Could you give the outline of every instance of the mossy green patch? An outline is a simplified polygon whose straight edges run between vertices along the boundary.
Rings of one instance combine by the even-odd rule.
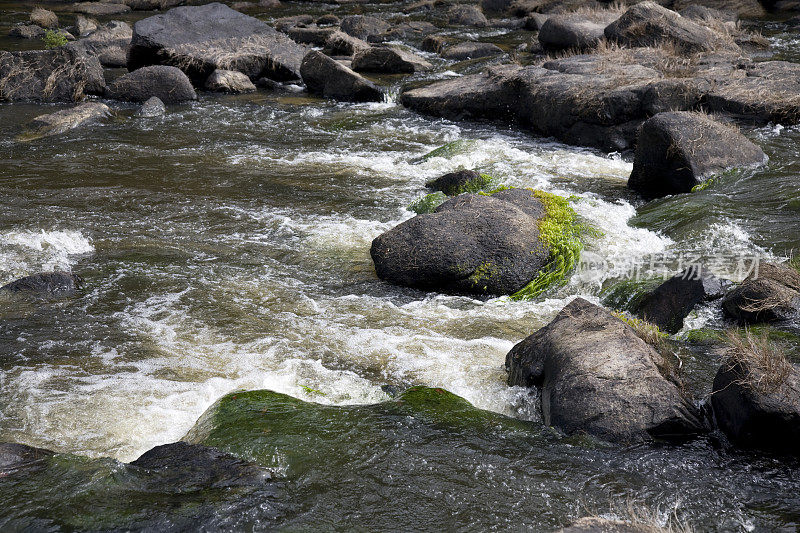
[[[417,199],[408,206],[407,209],[418,214],[423,214],[432,213],[436,208],[447,200],[448,196],[444,192],[437,191],[437,192],[429,194]]]
[[[704,181],[694,186],[691,190],[691,192],[696,192],[703,191],[714,183],[714,178],[712,178]]]
[[[665,280],[658,278],[652,278],[643,280],[633,279],[620,281],[604,289],[601,294],[602,303],[607,307],[614,309],[636,312],[644,299],[649,293],[661,284]]]
[[[50,49],[59,47],[67,44],[67,37],[62,33],[58,31],[52,30],[46,30],[45,34],[42,39],[46,48]]]
[[[479,287],[487,281],[500,276],[501,272],[500,268],[494,263],[485,261],[472,272],[468,278],[468,280],[472,283],[473,287]],[[488,286],[484,285],[481,289],[485,291],[488,290]]]
[[[682,339],[693,344],[704,345],[717,344],[723,341],[724,333],[719,331],[708,328],[701,328],[697,329],[693,329],[688,331],[682,335]]]
[[[447,143],[411,161],[412,164],[416,164],[424,162],[437,157],[445,158],[449,159],[456,155],[469,151],[474,146],[475,140],[459,139]]]
[[[452,185],[447,187],[442,190],[447,196],[455,196],[466,193],[478,193],[490,188],[496,187],[496,180],[491,175],[485,174],[480,174],[477,178],[470,180],[463,184],[459,185]],[[425,185],[430,187],[430,183]]]

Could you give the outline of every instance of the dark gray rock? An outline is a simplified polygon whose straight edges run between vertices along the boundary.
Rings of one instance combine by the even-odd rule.
[[[474,59],[503,54],[503,50],[496,45],[491,43],[475,42],[463,42],[447,48],[440,54],[445,59],[461,61],[470,59]]]
[[[315,25],[309,26],[296,26],[291,28],[287,31],[287,35],[296,42],[303,44],[309,44],[317,46],[324,46],[331,35],[337,31],[336,28],[328,27],[319,27]]]
[[[447,43],[448,42],[446,38],[440,35],[430,35],[423,40],[421,44],[421,50],[428,52],[437,53],[441,53],[444,49]]]
[[[380,88],[352,70],[318,51],[312,51],[307,54],[302,63],[300,71],[304,82],[309,92],[325,97],[339,100],[360,102],[371,101],[383,101],[383,94]]]
[[[656,325],[663,331],[673,334],[678,332],[683,326],[683,321],[695,307],[699,303],[720,298],[724,295],[728,283],[699,268],[692,267],[671,278],[646,295],[637,308],[636,313],[645,320]]]
[[[757,0],[675,0],[671,8],[678,11],[684,16],[684,11],[695,6],[701,8],[710,10],[709,12],[714,14],[715,18],[723,20],[735,20],[739,17],[754,18],[766,16],[766,12],[763,5]]]
[[[448,12],[448,23],[452,25],[457,25],[479,27],[484,27],[488,25],[488,20],[481,10],[477,6],[466,4],[452,6]]]
[[[78,105],[72,108],[45,115],[38,116],[30,123],[31,133],[33,137],[42,137],[61,134],[73,129],[80,127],[107,117],[110,115],[111,111],[107,105],[97,102],[86,102]]]
[[[454,196],[459,194],[470,188],[479,188],[483,185],[485,180],[478,172],[471,170],[459,170],[459,171],[448,173],[426,183],[426,187],[436,191],[440,191],[449,196]]]
[[[127,65],[127,57],[132,37],[132,29],[127,23],[119,21],[112,21],[99,27],[88,36],[66,45],[87,56],[97,57],[101,65],[109,67],[123,67]]]
[[[360,15],[354,15],[343,18],[340,24],[341,31],[357,38],[370,42],[375,40],[379,36],[390,29],[390,24],[376,17]]]
[[[553,321],[516,345],[507,355],[508,385],[541,388],[541,407],[545,424],[556,427],[568,434],[587,433],[608,441],[629,443],[660,439],[681,439],[703,432],[698,411],[683,395],[675,384],[666,379],[659,370],[660,354],[637,335],[631,327],[602,308],[578,297],[560,311]]]
[[[105,86],[102,69],[97,59],[85,56],[65,46],[49,50],[10,52],[0,51],[0,101],[76,102],[82,100],[86,94],[95,94]]]
[[[433,66],[422,57],[396,46],[373,46],[367,49],[359,51],[353,56],[351,68],[355,71],[360,72],[401,73],[412,73],[416,71],[429,69]]]
[[[549,259],[549,249],[539,238],[538,222],[545,214],[544,207],[530,190],[523,189],[511,189],[488,196],[469,194],[460,195],[440,205],[434,213],[419,215],[404,222],[376,238],[372,243],[371,252],[377,275],[383,280],[399,285],[452,292],[486,294],[510,294],[522,288],[533,279]]]
[[[171,66],[155,65],[138,69],[115,80],[106,90],[106,97],[111,99],[138,102],[143,102],[156,95],[165,103],[170,104],[191,100],[195,100],[197,96],[188,77],[180,69]]]
[[[679,10],[681,16],[693,20],[702,24],[712,21],[734,22],[738,21],[739,17],[735,12],[727,11],[722,11],[705,6],[699,5],[694,2]]]
[[[797,318],[800,313],[800,274],[792,268],[781,265],[761,262],[757,267],[740,285],[729,292],[722,301],[722,307],[725,314],[743,324],[786,321]]]
[[[207,90],[234,93],[244,93],[256,91],[256,87],[250,79],[245,75],[239,72],[227,70],[222,70],[218,69],[213,72],[206,81],[205,87]]]
[[[30,468],[52,457],[55,453],[49,450],[15,443],[0,443],[0,477],[13,471],[17,471],[21,469]]]
[[[800,367],[784,361],[767,365],[754,359],[750,361],[744,360],[728,361],[722,365],[714,379],[711,403],[717,425],[737,447],[800,456]]]
[[[604,30],[607,24],[591,21],[574,16],[556,15],[548,18],[542,25],[539,31],[538,40],[545,49],[555,50],[574,49],[584,50],[595,47],[604,36]]]
[[[419,39],[438,31],[438,28],[430,22],[422,21],[409,21],[397,25],[376,37],[375,40],[379,42],[390,41]]]
[[[761,149],[732,127],[722,124],[703,114],[692,112],[667,112],[656,115],[642,124],[638,134],[633,169],[627,186],[649,199],[675,194],[689,192],[705,178],[729,168],[753,166],[763,164],[767,158]]]
[[[166,112],[165,104],[157,97],[153,96],[148,99],[139,109],[136,113],[136,116],[142,118],[152,118],[164,116]]]
[[[340,31],[336,31],[329,36],[325,45],[325,51],[331,55],[351,56],[360,51],[368,49],[371,45],[367,42]]]
[[[45,29],[37,25],[30,24],[28,25],[21,25],[15,26],[9,30],[8,35],[11,37],[27,39],[40,39],[44,37],[46,33]]]
[[[121,3],[93,2],[83,2],[74,4],[70,9],[74,12],[94,16],[111,16],[129,13],[132,9],[128,6]]]
[[[57,272],[42,273],[36,274],[19,279],[0,287],[0,291],[19,292],[39,294],[70,295],[82,287],[83,279],[75,273],[55,271]]]
[[[77,15],[75,22],[75,27],[78,37],[85,37],[98,29],[99,24],[95,19],[91,19],[86,17],[82,15]]]
[[[632,47],[655,46],[666,43],[674,46],[683,53],[707,52],[717,49],[725,49],[734,50],[739,48],[734,44],[725,42],[721,36],[707,27],[682,17],[678,14],[651,1],[647,1],[633,5],[617,20],[606,27],[605,36],[608,40]]]
[[[235,70],[243,73],[252,79],[266,77],[280,81],[299,79],[299,69],[306,49],[261,21],[238,12],[220,3],[212,3],[207,5],[178,7],[162,14],[140,20],[134,26],[130,52],[128,58],[128,68],[132,70],[144,66],[159,64],[179,67],[200,86],[215,69]]]
[[[313,24],[314,20],[313,16],[305,14],[283,17],[276,19],[273,25],[276,30],[286,33],[290,28],[307,26]]]

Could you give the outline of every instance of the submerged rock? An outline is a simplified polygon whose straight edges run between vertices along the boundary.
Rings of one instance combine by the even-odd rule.
[[[143,102],[155,95],[167,104],[176,103],[191,100],[195,100],[197,96],[188,77],[180,69],[171,66],[155,65],[140,68],[117,79],[106,88],[106,97],[111,99],[138,102]]]
[[[724,125],[701,113],[689,112],[664,112],[656,115],[643,123],[638,133],[633,169],[627,185],[648,199],[674,194],[689,192],[705,178],[729,168],[751,166],[762,164],[768,159],[761,149],[732,127]]]
[[[0,287],[0,291],[20,292],[40,294],[70,295],[83,286],[83,279],[75,273],[56,271],[55,272],[41,273],[28,276],[19,279]]]
[[[379,278],[395,284],[428,289],[485,294],[511,294],[525,287],[548,262],[550,255],[549,245],[540,239],[539,223],[546,215],[545,207],[532,191],[524,189],[510,189],[488,196],[465,194],[452,199],[439,206],[434,213],[419,215],[404,222],[373,240],[370,252]]]
[[[324,97],[347,101],[365,102],[370,101],[383,101],[383,94],[379,87],[354,71],[331,58],[317,51],[310,51],[303,60],[300,72],[309,92],[320,95]]]
[[[729,292],[722,301],[722,308],[726,315],[742,323],[778,322],[797,318],[800,313],[800,274],[794,269],[786,266],[761,262],[755,269],[740,285]]]
[[[442,58],[460,61],[485,57],[502,54],[503,50],[497,46],[491,43],[473,42],[464,42],[446,48],[441,54]]]
[[[352,60],[352,70],[359,72],[402,73],[412,73],[416,71],[429,69],[432,65],[422,57],[396,46],[373,46],[367,49],[356,52]]]
[[[612,442],[635,442],[662,439],[685,438],[703,431],[698,411],[683,395],[677,386],[662,375],[657,364],[663,360],[661,355],[637,335],[631,327],[602,308],[578,298],[561,310],[553,321],[516,345],[507,355],[508,385],[541,388],[541,408],[545,424],[554,426],[568,434],[584,432]]]
[[[111,112],[110,108],[104,104],[96,102],[91,102],[78,105],[72,108],[56,112],[51,114],[41,115],[33,119],[30,125],[32,136],[37,138],[65,133],[65,132],[109,116]]]
[[[637,307],[636,313],[645,320],[657,326],[663,331],[673,334],[683,328],[683,321],[699,302],[716,299],[722,297],[728,284],[700,268],[689,268],[660,285],[654,290],[645,296]]]
[[[49,450],[15,443],[4,442],[0,444],[0,477],[9,472],[34,466],[35,464],[52,457],[55,453]]]
[[[166,111],[165,104],[158,97],[154,96],[146,100],[136,113],[136,117],[147,118],[151,118],[164,116]]]
[[[0,51],[0,101],[74,102],[80,101],[88,94],[95,94],[105,86],[102,69],[97,59],[83,55],[65,46],[49,50],[10,52]]]
[[[206,81],[205,88],[212,91],[217,91],[235,93],[243,93],[256,91],[256,87],[248,77],[240,72],[234,71],[216,69],[209,77]]]
[[[261,21],[238,12],[220,3],[213,3],[200,6],[189,6],[174,8],[166,13],[140,20],[134,25],[133,34],[128,60],[128,69],[136,69],[143,66],[159,64],[178,67],[201,86],[215,69],[235,70],[243,73],[252,79],[265,77],[279,81],[298,79],[300,66],[306,49]]]

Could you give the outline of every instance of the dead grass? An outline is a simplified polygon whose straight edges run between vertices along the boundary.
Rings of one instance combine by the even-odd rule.
[[[736,383],[753,389],[766,394],[775,392],[785,383],[793,368],[781,347],[770,340],[766,330],[760,335],[755,335],[746,327],[743,332],[733,329],[726,332],[725,337],[727,348],[725,354],[725,364],[728,370],[741,369],[743,374]]]
[[[634,527],[644,533],[694,533],[694,530],[690,524],[680,518],[677,513],[677,506],[670,511],[663,512],[660,506],[654,507],[639,503],[629,498],[623,502],[612,506],[608,513],[600,513],[596,511],[587,511],[587,515],[579,520],[577,524],[595,525],[599,531],[605,524],[616,522],[620,526]]]

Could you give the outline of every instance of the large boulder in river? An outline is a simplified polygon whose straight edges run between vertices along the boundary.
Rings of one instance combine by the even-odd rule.
[[[701,113],[691,112],[665,112],[656,115],[643,123],[638,133],[633,169],[628,183],[629,187],[649,199],[674,194],[689,192],[705,178],[729,168],[751,166],[762,164],[767,160],[763,151],[732,127],[722,124]]]
[[[152,118],[164,116],[166,112],[165,104],[157,97],[152,96],[136,111],[135,116],[142,118]]]
[[[390,24],[378,18],[371,16],[359,15],[347,16],[341,20],[340,27],[341,31],[359,39],[370,42],[376,40],[382,34],[391,28]]]
[[[550,251],[548,245],[540,240],[539,223],[546,215],[545,208],[532,191],[525,189],[509,189],[490,196],[464,194],[445,202],[432,213],[419,215],[404,222],[376,238],[371,245],[371,254],[377,274],[381,279],[399,285],[452,292],[463,292],[483,294],[511,294],[521,289],[533,279],[548,262]]]
[[[215,69],[235,70],[245,74],[252,79],[264,77],[280,81],[299,79],[299,69],[306,49],[261,21],[238,12],[220,3],[212,3],[207,5],[178,7],[164,13],[135,22],[127,66],[132,70],[143,66],[159,64],[175,66],[181,69],[200,86]]]
[[[379,87],[344,65],[318,51],[310,51],[303,60],[300,71],[303,80],[309,92],[328,98],[346,101],[364,102],[369,101],[383,101],[383,94]]]
[[[637,307],[636,312],[640,317],[657,326],[663,331],[673,334],[682,329],[684,320],[698,303],[705,301],[717,299],[722,297],[728,284],[698,266],[687,269],[666,281],[644,297]]]
[[[650,1],[645,1],[632,6],[618,19],[607,26],[604,33],[608,40],[632,47],[668,45],[674,46],[680,53],[708,52],[719,48],[732,50],[739,48],[734,44],[725,42],[721,35],[702,25],[681,16],[677,13]]]
[[[81,288],[83,281],[81,277],[76,274],[68,272],[54,271],[56,272],[41,273],[28,276],[18,279],[0,287],[0,291],[17,292],[35,294],[45,294],[68,295]]]
[[[602,22],[597,22],[580,17],[563,15],[550,16],[539,29],[538,40],[545,49],[557,50],[572,49],[587,49],[595,47],[604,36],[604,30],[607,24]]]
[[[664,357],[638,336],[630,326],[604,309],[578,297],[561,310],[550,323],[516,345],[507,355],[508,385],[541,388],[541,408],[545,424],[556,427],[568,434],[587,433],[612,442],[637,442],[658,439],[684,438],[703,431],[698,411],[684,396],[676,385],[664,377],[659,369]]]
[[[422,57],[396,46],[373,46],[367,49],[356,52],[353,57],[351,67],[354,71],[361,72],[396,73],[412,73],[416,71],[429,69],[432,65]]]
[[[756,264],[752,273],[737,287],[729,292],[722,301],[722,307],[725,314],[743,324],[767,322],[779,322],[797,318],[800,314],[800,274],[794,269],[786,266],[763,262]]]
[[[800,367],[787,361],[783,355],[768,349],[747,332],[744,338],[732,349],[714,379],[711,403],[717,425],[735,445],[743,448],[763,450],[800,456]]]
[[[86,56],[65,46],[49,50],[42,50],[11,52],[0,51],[0,101],[72,102],[80,101],[88,94],[98,94],[105,85],[102,68],[97,58]]]
[[[60,134],[87,124],[100,120],[109,116],[111,112],[109,107],[103,103],[95,102],[86,102],[69,109],[62,110],[54,113],[38,116],[30,122],[31,136],[36,138]]]
[[[336,31],[329,36],[325,45],[325,52],[334,56],[338,55],[351,56],[360,51],[370,49],[370,44],[363,40],[340,31]]]
[[[457,25],[479,27],[484,27],[488,25],[488,20],[478,6],[466,4],[459,4],[452,6],[448,12],[448,23],[452,25]]]
[[[127,57],[132,37],[132,29],[127,23],[119,21],[113,21],[101,26],[86,37],[80,39],[65,46],[79,51],[85,55],[97,57],[102,65],[108,67],[123,67],[127,65]]]
[[[181,102],[189,100],[195,100],[197,96],[188,77],[180,69],[171,66],[155,65],[141,68],[116,79],[106,90],[106,97],[111,99],[138,102],[144,102],[155,95],[167,104]]]
[[[491,177],[479,173],[473,170],[467,170],[465,169],[449,173],[443,175],[426,183],[426,187],[436,191],[440,191],[449,196],[454,196],[466,192],[478,192],[491,183]]]

